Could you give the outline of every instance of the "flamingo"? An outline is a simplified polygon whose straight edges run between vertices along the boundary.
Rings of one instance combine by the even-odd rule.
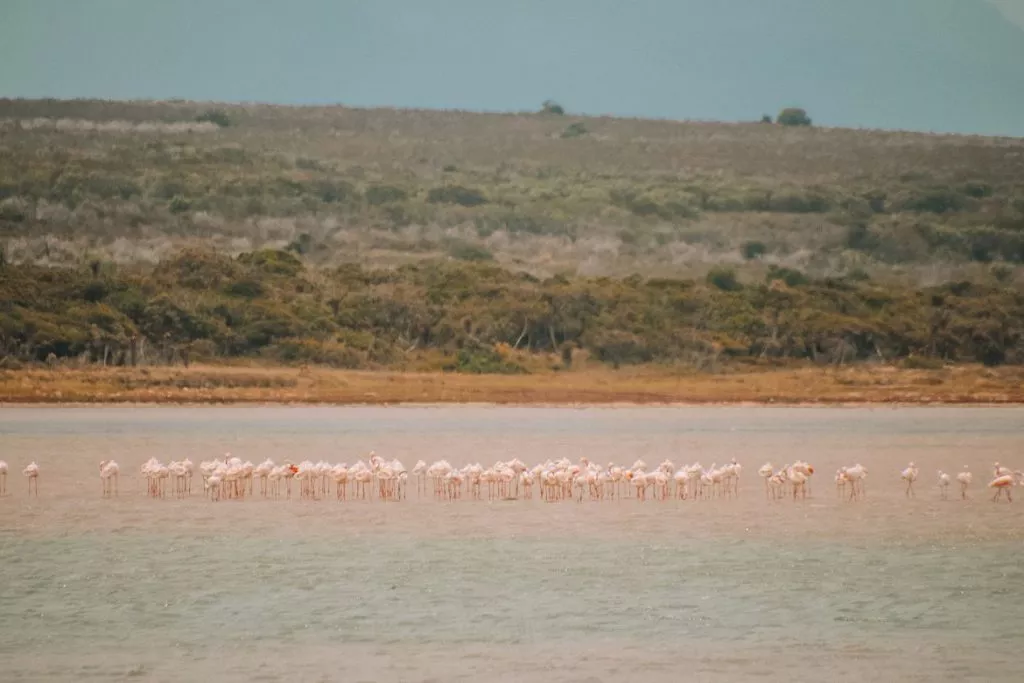
[[[211,501],[215,502],[220,500],[222,489],[222,478],[219,473],[215,473],[207,477],[204,486],[206,492],[209,496]]]
[[[908,483],[905,492],[906,497],[916,497],[913,490],[913,485],[918,475],[918,469],[913,462],[910,462],[907,468],[904,469],[901,473],[901,478]]]
[[[99,469],[101,481],[103,485],[103,497],[109,497],[112,492],[114,496],[118,495],[119,466],[114,460],[104,460],[99,463]]]
[[[38,481],[40,469],[36,462],[32,461],[23,471],[23,475],[28,478],[29,488],[29,494],[31,495],[33,488],[33,483],[34,481],[35,494],[38,498]]]
[[[845,467],[842,467],[837,470],[834,478],[835,484],[836,482],[837,497],[842,498],[845,492],[845,488],[850,479],[847,476]]]
[[[851,486],[851,491],[850,500],[852,501],[864,496],[865,492],[864,487],[864,480],[867,475],[867,469],[858,462],[854,467],[842,468],[844,476]]]
[[[957,479],[960,484],[962,499],[967,500],[967,489],[972,482],[973,476],[969,470],[967,465],[965,465],[963,471],[957,474]]]
[[[8,471],[9,467],[6,461],[0,460],[0,496],[6,495],[6,486]]]
[[[952,478],[941,470],[938,470],[938,485],[940,489],[941,497],[944,500],[948,498],[948,490]]]
[[[1016,482],[1016,477],[1012,474],[1006,474],[997,477],[990,482],[988,486],[996,490],[996,493],[993,497],[993,502],[996,502],[1002,495],[1005,491],[1008,501],[1012,503],[1012,494],[1011,490]]]

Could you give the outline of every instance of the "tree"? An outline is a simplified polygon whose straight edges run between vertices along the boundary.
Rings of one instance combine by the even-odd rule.
[[[812,121],[805,110],[797,107],[782,109],[777,118],[777,123],[787,126],[812,126]]]

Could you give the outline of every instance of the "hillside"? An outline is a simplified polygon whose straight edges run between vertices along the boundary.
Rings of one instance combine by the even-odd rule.
[[[1024,141],[745,124],[681,123],[528,114],[494,115],[442,112],[162,103],[0,102],[0,214],[5,251],[0,278],[0,342],[7,365],[64,358],[104,364],[161,363],[239,359],[359,368],[519,374],[571,369],[590,359],[614,366],[649,363],[689,371],[800,363],[902,362],[919,368],[966,362],[1024,364],[1024,302],[1019,265],[1024,261]]]
[[[792,129],[774,125],[698,123],[551,116],[320,107],[224,106],[186,102],[150,103],[0,100],[0,235],[8,261],[69,265],[97,259],[120,263],[155,262],[187,246],[211,247],[232,254],[264,248],[292,248],[309,264],[391,266],[439,257],[490,261],[535,275],[700,277],[715,264],[735,265],[744,281],[760,282],[771,265],[798,269],[813,277],[852,276],[919,286],[964,279],[990,283],[1019,280],[1018,264],[1024,261],[1024,140],[834,129]],[[231,125],[196,124],[193,119],[212,108],[224,111]]]

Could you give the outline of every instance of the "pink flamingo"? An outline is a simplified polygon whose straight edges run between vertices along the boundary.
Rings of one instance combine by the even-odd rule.
[[[997,477],[990,482],[988,487],[996,489],[996,493],[993,497],[993,502],[996,502],[1002,495],[1005,491],[1008,501],[1012,503],[1012,488],[1015,484],[1015,478],[1013,474],[1007,474]]]

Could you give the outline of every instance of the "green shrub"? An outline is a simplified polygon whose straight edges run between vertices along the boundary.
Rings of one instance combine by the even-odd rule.
[[[990,273],[996,281],[1002,284],[1007,284],[1012,280],[1014,273],[1014,269],[1011,267],[1004,264],[996,264],[990,267]]]
[[[757,241],[748,241],[741,246],[741,252],[745,259],[750,260],[756,259],[762,257],[767,251],[767,249],[763,242]]]
[[[364,193],[364,197],[367,203],[372,206],[376,206],[404,201],[408,197],[408,193],[401,188],[388,185],[374,185],[367,188]]]
[[[809,280],[805,274],[798,270],[785,267],[780,267],[772,265],[766,277],[766,281],[782,280],[787,286],[794,287],[798,287],[808,284]]]
[[[906,211],[941,214],[961,210],[965,205],[963,196],[951,188],[932,188],[927,190],[913,192],[903,203],[901,208]]]
[[[196,122],[209,122],[214,124],[221,128],[226,128],[232,125],[230,117],[224,110],[216,109],[209,109],[194,118]]]
[[[183,213],[189,211],[192,206],[192,202],[179,195],[172,198],[168,205],[168,208],[171,213]]]
[[[718,266],[711,269],[706,277],[707,282],[717,288],[724,291],[738,291],[743,288],[738,280],[734,269],[722,266]]]
[[[493,261],[494,257],[491,251],[482,246],[478,245],[462,240],[452,240],[448,247],[448,252],[451,257],[463,261],[479,262],[486,261]]]
[[[780,112],[777,118],[777,123],[787,126],[812,126],[812,121],[805,110],[801,108],[792,107],[784,109]]]
[[[517,363],[505,360],[497,351],[492,348],[479,346],[461,349],[457,354],[454,364],[447,365],[446,369],[473,374],[504,374],[508,375],[523,374],[528,374],[527,370]]]
[[[540,113],[560,116],[565,115],[565,109],[559,104],[552,100],[546,100],[542,105]]]
[[[488,201],[485,195],[478,190],[461,186],[454,185],[430,189],[426,198],[428,202],[435,203],[455,204],[467,207],[472,207],[486,204]]]
[[[561,138],[574,138],[581,137],[589,133],[584,123],[580,122],[574,122],[567,127],[561,134]]]
[[[303,268],[302,262],[292,254],[286,251],[266,249],[239,255],[238,259],[240,263],[250,265],[266,273],[289,276],[296,276]]]

